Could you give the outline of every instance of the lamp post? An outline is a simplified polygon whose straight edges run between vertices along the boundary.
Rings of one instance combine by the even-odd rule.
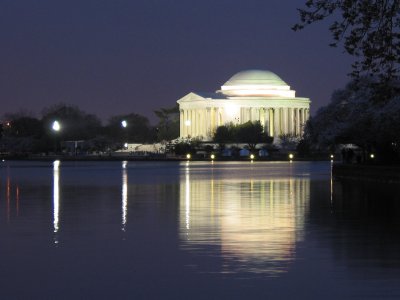
[[[123,135],[124,141],[125,139],[124,144],[124,148],[127,149],[128,147],[127,135],[126,130]],[[128,125],[127,121],[126,120],[122,120],[121,123],[121,127],[124,129],[126,129]]]
[[[61,129],[61,123],[60,125],[59,121],[55,120],[54,122],[53,120],[52,126],[52,130],[56,133],[58,133]],[[57,152],[57,134],[55,137],[55,142],[54,149],[55,155]]]

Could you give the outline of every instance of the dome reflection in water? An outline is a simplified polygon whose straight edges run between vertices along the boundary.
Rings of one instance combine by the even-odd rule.
[[[290,177],[274,176],[267,177],[258,169],[249,177],[241,177],[240,169],[227,171],[224,164],[213,164],[212,175],[205,176],[206,169],[194,168],[188,162],[180,181],[180,235],[183,249],[200,254],[206,254],[210,251],[210,247],[220,248],[223,263],[221,271],[226,273],[237,272],[263,273],[263,275],[275,276],[287,271],[289,264],[296,258],[296,242],[303,240],[304,221],[308,208],[310,189],[310,183],[309,178]]]

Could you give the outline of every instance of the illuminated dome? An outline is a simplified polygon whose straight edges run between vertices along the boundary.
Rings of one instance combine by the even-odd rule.
[[[278,86],[288,86],[279,76],[274,73],[270,71],[264,70],[246,70],[237,73],[228,80],[223,86],[230,86],[253,85],[257,85]]]
[[[290,87],[277,75],[271,71],[263,70],[246,70],[235,74],[223,85],[218,93],[221,93],[229,97],[261,97],[259,96],[268,97],[295,97],[295,91],[290,89]]]

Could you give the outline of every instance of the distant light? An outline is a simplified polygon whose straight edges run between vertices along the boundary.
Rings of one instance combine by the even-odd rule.
[[[375,155],[374,157],[374,154],[370,154],[370,158],[373,159],[374,159]]]
[[[128,148],[128,143],[124,143],[124,147],[127,148]]]
[[[126,126],[128,125],[126,120],[122,120],[121,122],[121,126],[124,128],[128,127]]]
[[[255,156],[252,154],[250,155],[250,159],[252,159],[253,160]]]
[[[331,153],[330,158],[333,159],[334,157],[333,153],[332,155]]]
[[[186,156],[187,159],[190,159],[191,158],[191,154],[188,153]]]
[[[57,132],[61,129],[61,127],[60,123],[56,120],[55,120],[52,125],[52,129]]]
[[[186,120],[185,122],[185,126],[190,126],[191,125],[191,121],[190,120]]]
[[[215,159],[215,155],[214,154],[210,154],[212,155],[210,156],[213,161]]]
[[[294,155],[293,154],[289,154],[289,158],[291,161],[294,157]]]

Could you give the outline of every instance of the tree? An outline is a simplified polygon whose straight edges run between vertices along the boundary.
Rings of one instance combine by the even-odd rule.
[[[92,138],[102,133],[102,127],[100,119],[95,115],[86,113],[75,106],[67,105],[62,103],[43,109],[42,114],[42,121],[48,134],[53,135],[51,131],[51,125],[56,120],[60,123],[61,129],[58,134],[61,140],[84,140]]]
[[[128,142],[129,143],[138,143],[153,142],[155,137],[155,133],[148,119],[141,115],[133,113],[129,113],[131,114],[119,115],[111,117],[106,128],[107,133],[110,138],[115,142],[122,143]],[[126,121],[126,127],[122,127],[122,121]]]
[[[40,151],[40,140],[43,135],[43,129],[42,122],[36,118],[24,112],[20,112],[13,114],[7,114],[3,117],[6,121],[3,127],[4,130],[3,135],[3,139],[0,143],[0,148],[4,151],[12,153],[29,153],[36,152]]]
[[[230,124],[226,125],[218,126],[216,130],[213,138],[214,142],[218,143],[221,150],[225,148],[225,143],[235,142],[236,138],[236,134],[235,127],[233,124]]]
[[[254,150],[258,143],[271,143],[271,138],[266,135],[263,131],[263,127],[259,121],[253,122],[249,121],[245,123],[237,125],[230,124],[217,127],[213,140],[220,144],[220,148],[224,146],[225,144],[230,142],[241,143],[247,143],[250,150]]]
[[[43,127],[41,121],[34,117],[26,115],[16,114],[9,114],[4,117],[8,120],[6,125],[4,128],[4,134],[9,137],[32,137],[39,138],[43,133]]]
[[[179,119],[179,106],[175,105],[174,107],[170,108],[162,108],[159,110],[155,110],[154,112],[159,119],[159,121],[156,127],[157,129],[157,141],[169,141],[177,138],[179,135],[180,120]]]
[[[400,56],[400,0],[380,0],[376,1],[368,0],[306,0],[306,9],[299,9],[300,17],[300,22],[293,27],[294,30],[299,30],[312,23],[323,20],[330,16],[334,16],[338,19],[332,22],[329,28],[333,37],[333,43],[330,45],[335,47],[342,42],[346,52],[356,58],[351,75],[357,78],[367,74],[381,77],[380,81],[385,83],[396,77],[399,70]]]
[[[243,124],[237,125],[237,131],[236,135],[238,141],[247,143],[251,151],[254,151],[257,144],[260,143],[266,142],[266,136],[263,132],[263,128],[259,120],[254,122],[249,121]]]
[[[355,81],[351,81],[344,89],[333,92],[330,104],[318,110],[317,114],[307,122],[305,129],[304,139],[315,148],[322,150],[330,150],[339,144],[354,144],[366,151],[370,151],[374,150],[379,153],[379,157],[391,161],[400,160],[400,137],[398,133],[400,130],[400,95],[393,96],[383,103],[373,103],[370,99],[374,97],[373,78],[365,77]],[[400,83],[391,83],[394,88],[398,88]]]

